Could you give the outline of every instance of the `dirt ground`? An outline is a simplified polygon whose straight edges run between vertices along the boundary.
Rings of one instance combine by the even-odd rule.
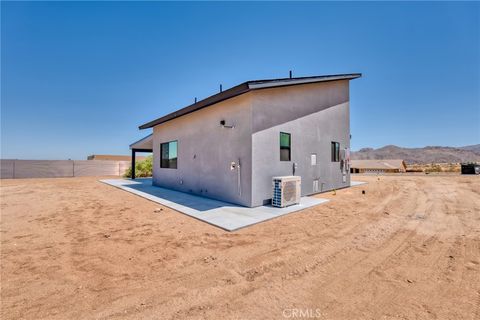
[[[1,319],[281,319],[308,318],[331,319],[480,319],[480,176],[380,176],[356,176],[356,180],[369,181],[364,185],[318,196],[332,198],[330,202],[231,233],[219,229],[134,195],[101,183],[92,178],[1,180]]]

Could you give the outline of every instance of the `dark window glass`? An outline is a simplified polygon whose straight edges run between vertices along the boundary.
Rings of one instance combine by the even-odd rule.
[[[331,142],[331,161],[334,162],[339,162],[340,160],[340,144],[337,142]]]
[[[161,160],[160,164],[161,168],[168,168],[177,169],[177,141],[170,141],[172,142],[163,143],[160,145],[161,149],[160,151],[161,155]]]
[[[291,161],[291,136],[290,134],[281,132],[280,135],[280,161]]]

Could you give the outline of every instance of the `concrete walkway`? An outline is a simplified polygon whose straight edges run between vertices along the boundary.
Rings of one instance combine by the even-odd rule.
[[[151,178],[145,178],[136,180],[116,179],[99,180],[102,182],[132,193],[158,203],[195,218],[228,231],[232,231],[301,210],[329,201],[330,200],[311,197],[302,197],[299,205],[295,205],[284,208],[277,208],[270,206],[261,206],[253,208],[244,207],[229,203],[190,194],[159,187],[153,186]]]

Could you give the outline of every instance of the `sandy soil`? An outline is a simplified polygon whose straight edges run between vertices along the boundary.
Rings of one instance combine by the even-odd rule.
[[[328,203],[231,233],[226,232],[166,208],[159,212],[154,212],[160,205],[88,178],[5,180],[1,184],[1,319],[213,319],[277,319],[317,317],[321,319],[480,319],[480,177],[444,176],[355,177],[370,184],[321,195],[333,199]]]

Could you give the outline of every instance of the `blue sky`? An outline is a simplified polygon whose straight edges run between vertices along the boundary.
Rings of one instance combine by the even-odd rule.
[[[128,154],[128,144],[151,132],[138,130],[139,125],[192,103],[195,96],[201,99],[217,92],[220,83],[226,88],[248,80],[288,76],[288,71],[293,70],[295,76],[359,72],[365,76],[351,82],[351,110],[352,150],[393,144],[409,147],[432,145],[460,146],[480,143],[480,3],[377,2],[357,3],[266,3],[58,2],[1,2],[1,158],[38,159],[85,159],[88,154]]]

